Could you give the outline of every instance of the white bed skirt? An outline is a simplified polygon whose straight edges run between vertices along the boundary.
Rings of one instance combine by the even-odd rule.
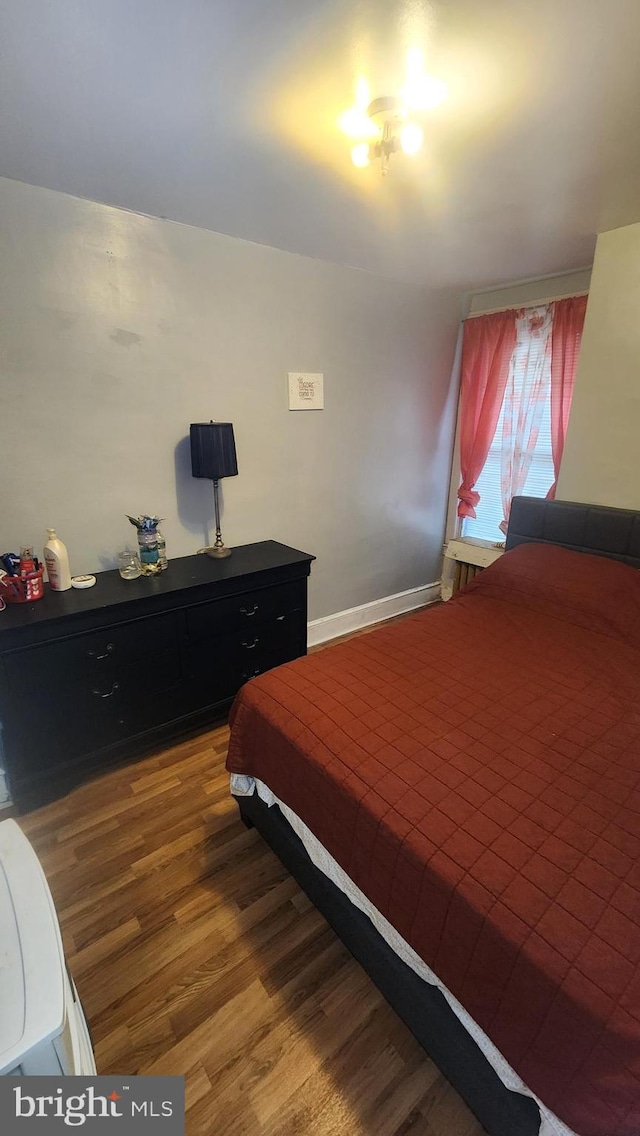
[[[231,774],[231,791],[234,796],[251,796],[255,791],[269,807],[277,804],[285,818],[304,846],[313,864],[358,908],[369,918],[378,932],[395,953],[423,980],[440,990],[453,1012],[474,1040],[507,1089],[535,1098],[540,1109],[541,1121],[539,1136],[576,1136],[526,1085],[464,1008],[418,955],[360,890],[299,817],[262,782],[247,775]]]

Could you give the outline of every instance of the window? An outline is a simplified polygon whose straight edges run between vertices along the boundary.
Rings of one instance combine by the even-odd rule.
[[[512,497],[521,494],[540,497],[554,495],[567,424],[586,305],[585,296],[471,319],[465,326],[460,414],[462,481],[458,493],[462,537],[493,542],[504,540]]]
[[[517,319],[517,342],[510,364],[507,390],[485,465],[475,487],[480,495],[480,502],[476,508],[476,519],[464,518],[461,535],[496,542],[504,539],[504,532],[499,528],[504,516],[502,485],[502,471],[503,439],[505,435],[505,413],[509,387],[519,425],[526,429],[525,415],[521,414],[524,405],[531,402],[531,385],[537,382],[539,387],[539,402],[536,413],[537,419],[537,435],[530,457],[530,462],[520,494],[545,498],[554,481],[551,433],[551,368],[550,335],[551,323],[547,308],[540,307],[520,313]]]
[[[500,470],[501,464],[501,445],[503,410],[489,452],[486,464],[476,484],[481,500],[476,509],[477,519],[465,518],[462,522],[462,535],[493,542],[504,541],[504,534],[499,527],[503,517]],[[551,445],[550,398],[547,392],[539,435],[528,475],[521,492],[524,495],[545,498],[554,480],[554,473]]]

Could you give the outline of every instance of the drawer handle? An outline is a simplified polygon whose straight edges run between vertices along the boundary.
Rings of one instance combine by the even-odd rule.
[[[240,613],[248,617],[255,615],[258,612],[259,606],[257,603],[253,605],[252,611],[244,607],[240,607]]]
[[[257,667],[252,671],[243,672],[241,676],[243,681],[247,681],[253,677],[257,677],[261,672],[261,668]]]
[[[106,650],[102,653],[98,653],[95,651],[89,650],[87,654],[89,658],[93,658],[99,660],[103,659],[107,657],[115,651],[115,645],[112,643],[108,643],[106,646]]]
[[[110,691],[106,693],[102,693],[100,690],[94,689],[92,690],[92,694],[102,699],[106,699],[111,697],[119,690],[120,686],[119,682],[115,681],[112,685],[112,687]]]
[[[255,637],[251,643],[244,641],[243,640],[242,645],[245,649],[249,650],[253,649],[258,645],[259,641],[259,637]]]

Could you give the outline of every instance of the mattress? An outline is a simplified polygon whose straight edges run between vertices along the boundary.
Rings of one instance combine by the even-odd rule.
[[[446,988],[547,1111],[581,1136],[636,1136],[640,1128],[640,816],[640,578],[635,570],[608,560],[546,546],[524,545],[508,553],[448,604],[279,668],[244,686],[233,707],[228,769],[262,780],[309,829],[354,884]]]

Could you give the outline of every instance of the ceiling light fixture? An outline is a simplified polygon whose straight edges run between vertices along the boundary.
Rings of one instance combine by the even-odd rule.
[[[341,115],[338,121],[339,128],[354,141],[351,151],[352,163],[359,168],[364,168],[377,159],[381,159],[381,173],[387,174],[391,155],[400,150],[408,155],[416,155],[422,147],[424,136],[421,120],[424,114],[440,105],[447,96],[446,84],[434,77],[425,74],[421,51],[414,49],[407,54],[406,84],[397,96],[384,96],[371,100],[368,82],[363,77],[357,80],[355,104]]]

